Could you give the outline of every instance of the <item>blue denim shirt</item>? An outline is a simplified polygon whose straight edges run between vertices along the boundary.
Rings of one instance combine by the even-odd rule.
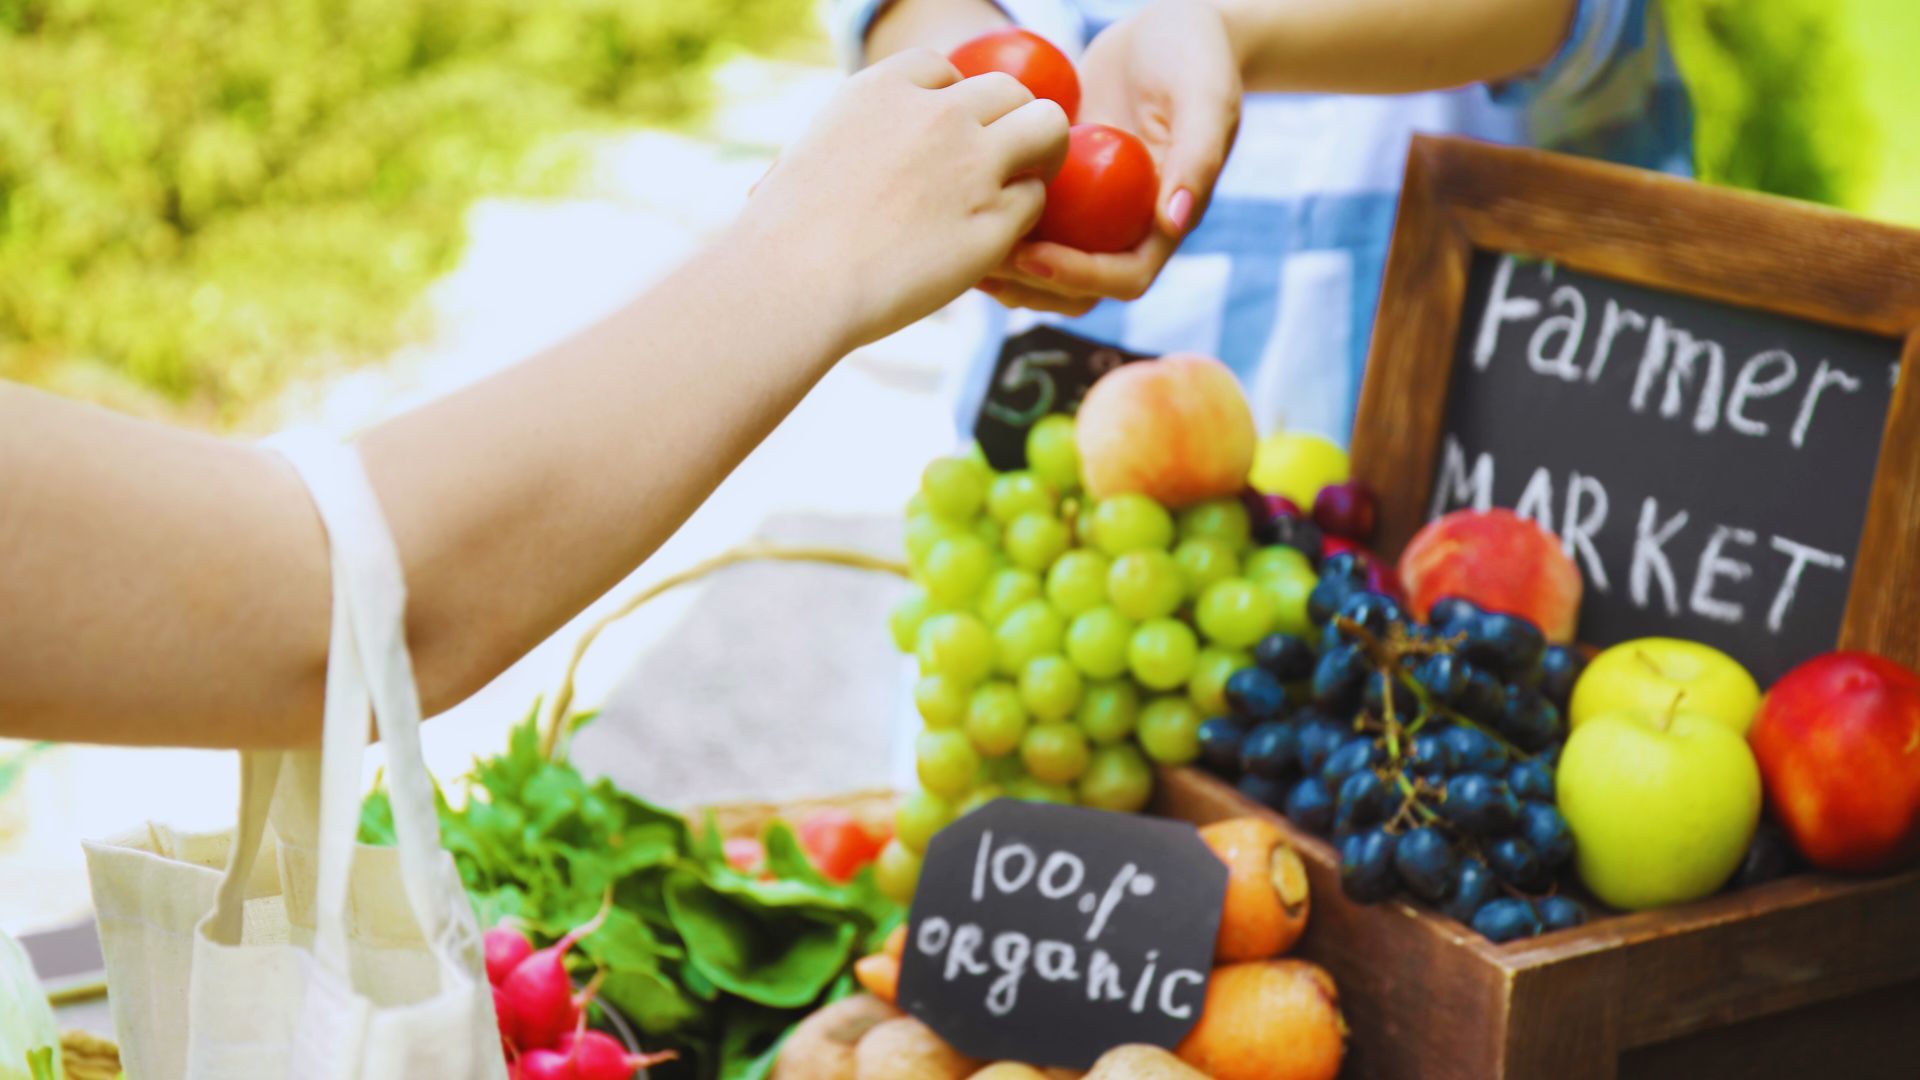
[[[1567,41],[1545,67],[1513,82],[1399,96],[1293,94],[1248,96],[1239,137],[1206,215],[1144,297],[1131,303],[1105,302],[1078,320],[994,308],[978,358],[956,388],[956,414],[964,431],[977,411],[1001,337],[1043,322],[1142,352],[1189,350],[1219,356],[1241,376],[1263,431],[1278,427],[1314,431],[1345,443],[1356,407],[1410,136],[1416,132],[1459,134],[1585,155],[1669,172],[1688,173],[1691,167],[1692,110],[1668,51],[1657,5],[1646,0],[1580,0]],[[998,0],[1011,17],[1075,54],[1099,31],[1141,5],[1145,0]],[[834,25],[851,62],[857,63],[867,26],[886,0],[833,0]]]

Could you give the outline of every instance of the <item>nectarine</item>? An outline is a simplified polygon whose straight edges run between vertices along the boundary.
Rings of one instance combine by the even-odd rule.
[[[1436,601],[1448,596],[1460,596],[1487,610],[1512,614],[1531,621],[1556,644],[1573,641],[1582,591],[1580,573],[1554,536],[1535,523],[1503,508],[1484,511],[1459,510],[1428,524],[1410,541],[1399,562],[1399,575],[1415,611],[1424,617]]]
[[[1087,489],[1096,499],[1130,491],[1143,494],[1168,507],[1178,508],[1212,498],[1237,495],[1247,483],[1257,437],[1251,410],[1233,372],[1218,360],[1193,354],[1173,354],[1160,359],[1123,365],[1099,379],[1087,393],[1077,416],[1076,440]]]
[[[1836,871],[1881,872],[1920,861],[1920,676],[1886,658],[1858,652],[1838,652],[1817,657],[1788,672],[1767,692],[1748,736],[1759,763],[1769,805],[1798,850],[1815,866]]]

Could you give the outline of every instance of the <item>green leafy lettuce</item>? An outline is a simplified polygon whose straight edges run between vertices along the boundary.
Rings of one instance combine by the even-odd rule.
[[[546,942],[591,919],[610,890],[615,904],[603,928],[582,941],[576,954],[582,970],[603,970],[602,999],[640,1026],[650,1045],[679,1049],[682,1061],[656,1069],[657,1076],[719,1080],[758,1080],[768,1074],[783,1035],[808,1011],[852,991],[851,962],[877,946],[903,913],[878,891],[868,869],[846,885],[827,881],[812,868],[789,827],[776,822],[763,835],[770,878],[738,872],[728,864],[714,828],[694,832],[680,815],[625,793],[605,779],[589,781],[570,764],[545,760],[539,752],[537,709],[512,732],[504,754],[475,763],[466,804],[458,809],[439,799],[443,841],[453,855],[483,925],[509,918]],[[383,790],[376,790],[363,807],[361,834],[365,843],[393,843],[390,806]]]

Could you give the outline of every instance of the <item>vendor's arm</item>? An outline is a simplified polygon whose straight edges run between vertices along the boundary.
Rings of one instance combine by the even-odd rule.
[[[904,54],[860,76],[763,182],[742,219],[719,242],[602,325],[469,389],[371,430],[359,444],[409,576],[408,634],[428,712],[461,700],[639,566],[847,350],[927,314],[977,280],[1038,217],[1042,173],[1057,165],[1067,127],[1059,109],[1000,77],[952,85],[958,73],[932,53]],[[317,515],[289,465],[253,446],[177,431],[0,384],[0,735],[96,742],[253,747],[301,743],[317,735],[329,623],[328,555]]]
[[[1224,14],[1247,89],[1254,91],[1378,94],[1416,92],[1506,79],[1539,68],[1553,57],[1567,37],[1579,0],[1207,0]]]
[[[894,0],[890,4],[872,0],[850,0],[851,10],[845,15],[853,21],[848,28],[853,34],[864,33],[864,57],[871,63],[910,48],[928,48],[945,54],[978,34],[1009,24],[1008,16],[990,0]]]

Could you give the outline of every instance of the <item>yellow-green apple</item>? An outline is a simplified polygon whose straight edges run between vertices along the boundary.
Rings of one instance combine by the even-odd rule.
[[[1575,631],[1582,591],[1580,573],[1555,537],[1532,521],[1501,507],[1484,511],[1461,510],[1445,515],[1422,528],[1409,543],[1399,562],[1399,577],[1416,612],[1424,616],[1438,600],[1451,596],[1467,599],[1482,609],[1520,616],[1537,625],[1553,643],[1570,643]]]
[[[1266,435],[1258,444],[1250,477],[1251,485],[1264,494],[1287,498],[1299,509],[1311,509],[1322,487],[1345,482],[1349,479],[1350,463],[1346,451],[1330,440],[1310,433],[1281,431]]]
[[[1594,716],[1568,738],[1556,775],[1558,804],[1575,837],[1577,873],[1597,898],[1615,907],[1635,910],[1688,902],[1720,889],[1740,865],[1759,821],[1761,782],[1755,759],[1745,740],[1718,720],[1688,711],[1684,699],[1678,706],[1658,713],[1627,711]]]
[[[1172,354],[1160,359],[1121,365],[1091,386],[1078,411],[1075,439],[1088,492],[1098,499],[1129,491],[1144,494],[1168,507],[1180,507],[1217,497],[1236,495],[1246,486],[1257,439],[1251,410],[1233,372],[1218,360],[1194,354]]]
[[[1617,644],[1593,658],[1576,684],[1569,706],[1569,727],[1577,728],[1589,717],[1618,712],[1664,712],[1682,692],[1687,712],[1716,719],[1737,734],[1745,736],[1762,701],[1758,684],[1742,665],[1723,652],[1705,644],[1670,638],[1649,637]]]
[[[1836,871],[1877,872],[1920,861],[1920,676],[1890,660],[1870,654],[1849,652],[1822,655],[1791,670],[1770,688],[1748,736],[1760,763],[1769,805],[1798,850],[1815,866]]]

